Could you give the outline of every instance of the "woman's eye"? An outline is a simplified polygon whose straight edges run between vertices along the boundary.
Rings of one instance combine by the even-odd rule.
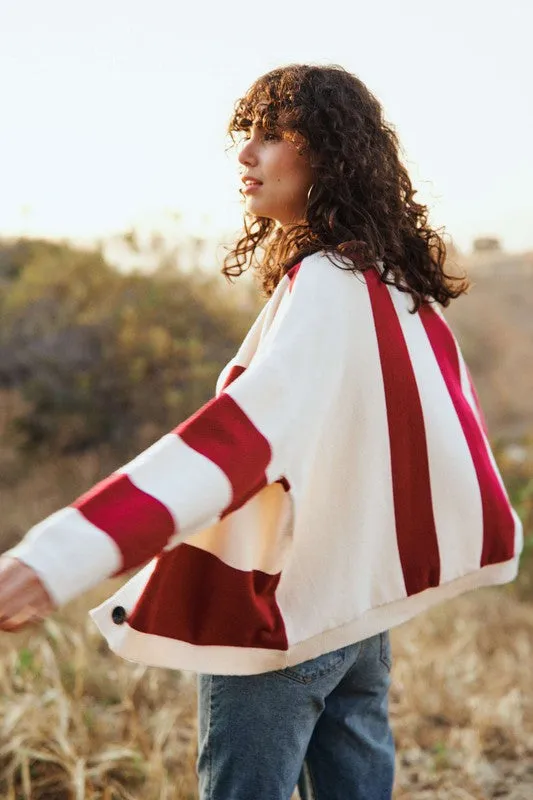
[[[281,135],[271,132],[265,131],[262,135],[263,141],[277,141],[281,139]],[[240,141],[241,143],[250,141],[251,137],[250,131],[242,131],[240,135]]]

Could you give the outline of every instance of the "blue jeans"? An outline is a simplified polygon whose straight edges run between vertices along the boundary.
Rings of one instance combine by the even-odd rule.
[[[289,800],[297,784],[302,800],[391,800],[393,787],[395,747],[388,717],[388,692],[390,684],[391,655],[388,631],[288,668],[249,676],[198,675],[198,750],[197,769],[201,800]]]

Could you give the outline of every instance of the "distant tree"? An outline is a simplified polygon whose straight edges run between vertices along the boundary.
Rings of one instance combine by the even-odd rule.
[[[473,244],[473,248],[474,252],[478,253],[493,252],[501,252],[502,248],[501,243],[499,239],[495,237],[479,237],[474,240]]]

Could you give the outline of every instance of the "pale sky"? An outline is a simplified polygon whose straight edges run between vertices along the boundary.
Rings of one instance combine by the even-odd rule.
[[[225,155],[225,127],[234,102],[261,73],[290,62],[339,63],[362,79],[383,104],[387,119],[395,126],[406,154],[406,165],[422,201],[430,204],[432,224],[445,227],[461,249],[468,251],[475,235],[498,235],[508,250],[533,249],[533,59],[531,53],[533,0],[384,0],[311,3],[281,1],[216,3],[169,0],[94,0],[83,4],[69,0],[0,0],[0,235],[19,234],[74,237],[106,237],[136,225],[154,225],[172,212],[180,212],[186,230],[212,235],[239,228],[242,219],[235,156]]]

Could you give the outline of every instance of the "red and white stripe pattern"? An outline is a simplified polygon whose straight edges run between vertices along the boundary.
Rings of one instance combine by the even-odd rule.
[[[454,565],[454,553],[465,552],[465,539],[471,542],[471,568],[507,561],[515,555],[515,519],[498,475],[483,428],[485,424],[469,372],[460,368],[462,357],[457,343],[446,321],[434,305],[424,305],[416,316],[406,313],[409,297],[380,282],[377,272],[366,272],[366,277],[373,308],[386,393],[395,502],[396,530],[408,595],[437,584],[442,580],[452,580],[465,565]],[[436,426],[425,423],[435,417],[435,407],[450,439],[450,452],[443,452],[443,437],[436,438]],[[448,506],[458,502],[471,512],[460,528],[452,517],[450,523]],[[454,481],[454,495],[449,493],[450,477],[445,473],[451,469],[459,469],[463,479]],[[420,572],[420,563],[426,564],[425,571]]]
[[[512,510],[488,442],[482,411],[460,349],[443,315],[431,304],[410,315],[410,296],[382,283],[376,269],[357,276],[337,268],[320,253],[298,263],[282,280],[232,360],[221,373],[214,398],[162,439],[64,510],[32,530],[14,553],[38,570],[59,604],[107,577],[154,560],[128,608],[128,636],[150,636],[146,654],[163,639],[181,642],[191,648],[235,648],[244,654],[238,671],[245,671],[246,651],[286,653],[306,639],[327,650],[328,631],[348,629],[377,610],[396,605],[463,579],[487,567],[513,561],[521,548],[521,525]],[[115,635],[112,623],[104,627],[110,642]],[[192,660],[201,672],[206,661]]]

